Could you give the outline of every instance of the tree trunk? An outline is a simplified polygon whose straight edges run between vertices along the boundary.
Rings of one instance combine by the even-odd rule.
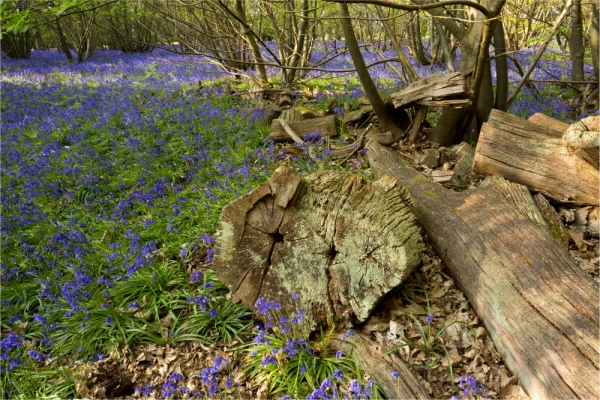
[[[379,121],[381,132],[390,131],[394,137],[398,140],[404,132],[395,124],[390,115],[390,111],[379,94],[366,66],[356,39],[349,14],[348,8],[345,3],[337,3],[337,8],[340,15],[342,28],[343,28],[347,46],[351,55],[356,70],[366,95]]]
[[[402,46],[395,35],[389,20],[384,17],[384,14],[381,6],[377,6],[376,8],[382,23],[387,36],[395,50],[399,61],[408,78],[409,83],[413,82],[419,79],[419,78],[407,57],[406,56],[402,48]]]
[[[494,42],[496,74],[496,95],[494,108],[504,111],[507,111],[508,87],[509,84],[508,77],[507,48],[506,47],[504,26],[503,25],[502,20],[498,20],[495,27],[493,40]]]
[[[244,31],[244,36],[249,46],[255,61],[254,65],[257,73],[258,82],[262,85],[268,85],[268,78],[262,55],[259,47],[253,34],[247,24],[243,0],[236,0],[235,5],[236,13],[242,24],[242,28]]]
[[[592,57],[592,61],[594,72],[595,79],[598,84],[600,84],[600,74],[599,59],[600,55],[599,36],[599,16],[600,4],[594,1],[592,13],[591,34],[590,40]]]
[[[454,64],[454,57],[451,51],[449,42],[443,29],[440,23],[436,20],[434,20],[434,24],[438,32],[438,36],[441,43],[442,48],[444,56],[444,59],[448,72],[457,72]]]
[[[571,76],[573,81],[584,81],[584,56],[583,31],[581,11],[581,0],[574,0],[571,9],[571,11],[569,45],[571,60]],[[574,87],[580,92],[582,92],[585,85],[581,84],[575,84]]]
[[[347,327],[365,321],[381,298],[405,279],[420,262],[420,253],[423,246],[419,229],[416,225],[407,190],[396,185],[395,180],[387,177],[376,182],[365,181],[359,175],[327,171],[303,177],[291,167],[280,167],[269,180],[224,208],[219,219],[214,268],[219,280],[229,287],[235,298],[252,307],[260,296],[282,303],[283,316],[297,308],[290,296],[293,292],[300,296],[307,311],[308,324],[312,329],[333,324],[340,327]]]
[[[74,63],[74,59],[70,51],[69,46],[66,40],[61,27],[60,22],[60,18],[57,17],[55,20],[55,27],[59,40],[60,45],[62,50],[67,57],[70,63]]]
[[[562,137],[556,135],[555,131],[544,126],[533,123],[497,110],[493,110],[489,120],[482,128],[474,160],[474,172],[486,175],[500,175],[514,182],[518,182],[559,202],[572,204],[595,205],[599,204],[599,194],[600,188],[598,171],[568,148]]]
[[[551,235],[529,192],[525,187],[497,177],[488,179],[480,188],[460,193],[450,192],[438,184],[429,181],[405,163],[399,156],[371,141],[367,153],[377,176],[390,175],[409,188],[416,204],[416,215],[450,273],[466,296],[502,355],[507,366],[519,379],[521,385],[533,399],[600,398],[600,388],[598,383],[600,347],[598,339],[599,319],[599,288],[597,282],[577,266]]]

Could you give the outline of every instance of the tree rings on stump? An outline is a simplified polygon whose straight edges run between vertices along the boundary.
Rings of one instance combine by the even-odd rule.
[[[398,185],[393,178],[385,177],[375,182],[366,181],[358,175],[330,171],[322,172],[303,177],[292,167],[280,167],[269,180],[224,208],[218,224],[214,270],[220,280],[230,288],[236,300],[240,300],[252,308],[259,296],[282,303],[284,314],[297,310],[298,306],[291,298],[292,292],[299,295],[311,328],[328,325],[349,326],[365,321],[383,295],[401,283],[419,263],[422,239],[412,211],[413,204],[407,190]]]

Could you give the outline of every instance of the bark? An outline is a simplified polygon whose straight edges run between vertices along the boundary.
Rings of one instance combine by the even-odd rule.
[[[220,281],[229,286],[235,300],[240,300],[252,307],[260,296],[282,303],[284,316],[296,309],[298,304],[290,298],[293,292],[301,297],[309,328],[314,329],[332,324],[348,327],[366,320],[382,296],[401,283],[420,262],[422,244],[420,229],[416,226],[407,189],[398,186],[392,178],[385,178],[375,182],[366,181],[358,175],[327,171],[303,177],[291,167],[280,167],[269,180],[224,208],[218,223],[214,269]]]
[[[401,137],[403,132],[394,122],[391,117],[388,109],[384,101],[379,94],[366,66],[356,39],[349,14],[347,5],[343,3],[337,3],[337,7],[341,20],[341,24],[344,31],[346,42],[348,48],[358,75],[366,95],[380,123],[380,130],[384,131],[390,131],[397,140]]]
[[[559,137],[568,129],[569,125],[561,121],[555,119],[544,114],[539,113],[535,113],[527,119],[529,121],[538,125],[546,126],[545,127],[552,130],[553,132],[552,134]]]
[[[321,131],[321,137],[335,137],[339,135],[339,119],[334,115],[324,117],[292,122],[289,123],[291,129],[302,139],[309,134],[313,134],[317,131]],[[278,118],[271,123],[271,137],[276,143],[287,142],[291,140],[289,136],[285,131]]]
[[[573,81],[584,81],[584,56],[583,31],[581,11],[581,0],[574,0],[571,9],[569,45],[571,60],[571,76]],[[577,88],[581,93],[585,85],[578,84],[573,87]]]
[[[450,274],[467,297],[502,355],[507,366],[519,378],[519,382],[532,399],[600,398],[600,390],[598,382],[600,346],[597,335],[599,327],[599,288],[597,282],[577,266],[571,258],[555,241],[538,211],[529,192],[524,186],[511,183],[500,177],[488,178],[480,188],[461,193],[451,192],[423,177],[395,154],[371,141],[367,153],[377,176],[390,175],[409,188],[416,204],[415,212]]]
[[[415,377],[400,358],[393,354],[383,357],[383,352],[381,346],[374,342],[366,336],[361,334],[357,334],[342,341],[333,338],[329,343],[333,350],[342,351],[346,354],[349,354],[356,359],[362,371],[368,371],[369,374],[386,394],[386,398],[393,399],[405,399],[409,400],[422,399],[430,399],[429,393],[421,386]],[[395,371],[399,374],[399,382],[392,377],[391,373]]]
[[[454,57],[451,51],[449,42],[443,29],[441,25],[438,21],[434,19],[434,23],[436,28],[438,32],[438,36],[441,43],[442,48],[444,56],[444,61],[445,61],[448,72],[457,72],[454,63]]]
[[[489,119],[482,129],[474,160],[474,172],[486,175],[499,175],[514,182],[522,183],[531,189],[557,201],[563,203],[589,205],[598,205],[600,188],[598,170],[571,151],[560,136],[556,136],[556,132],[544,126],[533,123],[494,109]]]
[[[57,33],[59,40],[60,45],[63,52],[67,57],[70,63],[74,63],[74,59],[70,51],[69,46],[66,40],[60,24],[60,18],[56,17],[58,18],[55,18],[55,29]]]
[[[565,251],[568,251],[569,245],[569,234],[562,221],[560,216],[543,195],[539,193],[533,196],[536,205],[548,227],[549,230],[555,239]]]
[[[498,20],[495,27],[493,40],[494,42],[496,74],[496,95],[494,108],[504,111],[507,111],[508,87],[509,84],[508,77],[507,48],[506,47],[504,27],[502,21],[503,20]]]
[[[257,73],[257,77],[260,84],[264,85],[268,84],[268,79],[264,62],[259,46],[253,33],[247,23],[246,18],[243,0],[235,0],[235,11],[244,31],[244,36],[249,46],[255,61],[255,68]]]

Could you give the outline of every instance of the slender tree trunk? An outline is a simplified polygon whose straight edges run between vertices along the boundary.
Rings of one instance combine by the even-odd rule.
[[[379,16],[384,27],[384,29],[397,54],[399,61],[409,80],[408,84],[419,79],[417,74],[405,54],[402,48],[402,44],[398,41],[395,35],[392,27],[388,19],[387,20],[384,16],[383,10],[381,6],[377,6],[376,8]]]
[[[451,51],[448,39],[441,25],[438,21],[434,19],[434,23],[436,28],[438,32],[438,36],[441,43],[442,48],[445,62],[448,72],[457,72],[454,63],[454,57]]]
[[[599,16],[600,6],[597,0],[593,5],[592,18],[591,36],[590,41],[591,45],[592,61],[594,71],[594,75],[597,83],[600,83],[599,52],[600,52],[599,43]]]
[[[494,30],[494,37],[493,37],[495,53],[496,79],[496,95],[494,108],[506,111],[508,94],[508,76],[507,51],[506,47],[504,27],[501,19],[496,22],[496,26]]]
[[[583,33],[581,10],[581,0],[574,0],[571,9],[570,30],[571,30],[569,38],[569,47],[571,58],[571,76],[574,81],[584,81],[584,56]],[[575,84],[574,87],[581,92],[584,90],[585,85],[581,84]]]
[[[60,18],[56,17],[55,22],[56,30],[62,50],[67,57],[70,63],[74,63],[74,59],[70,51],[69,46],[66,40],[61,27],[60,22]]]
[[[258,77],[259,84],[268,84],[268,80],[263,58],[258,45],[255,38],[253,34],[250,30],[247,24],[245,13],[244,4],[244,0],[236,0],[235,5],[236,12],[238,17],[242,23],[242,29],[244,29],[244,35],[252,53],[255,61],[255,66]]]
[[[380,123],[380,129],[383,131],[390,131],[395,139],[399,139],[403,133],[397,125],[392,120],[388,109],[385,103],[379,94],[366,66],[359,47],[352,25],[347,4],[343,3],[337,3],[337,8],[340,15],[342,28],[344,32],[345,40],[361,83],[368,99]]]

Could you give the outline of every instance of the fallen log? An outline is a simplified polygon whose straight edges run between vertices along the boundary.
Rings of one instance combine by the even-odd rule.
[[[415,377],[400,358],[393,354],[388,355],[384,357],[382,347],[375,342],[371,340],[366,336],[359,333],[359,334],[347,338],[343,341],[331,338],[329,345],[334,350],[343,352],[354,357],[363,371],[368,371],[369,374],[384,391],[389,399],[430,399],[429,393],[421,386]],[[391,372],[398,372],[398,380],[392,377]]]
[[[598,205],[600,187],[598,170],[569,150],[562,138],[557,136],[553,130],[498,110],[493,110],[487,122],[483,124],[475,154],[473,172],[486,175],[500,175],[511,181],[521,183],[533,190],[562,203],[588,205]]]
[[[290,127],[302,140],[306,135],[313,134],[317,131],[321,131],[321,137],[335,137],[339,135],[339,119],[334,115],[330,115],[328,116],[292,122],[288,122]],[[279,143],[292,141],[281,124],[279,119],[274,119],[271,125],[271,136],[274,142]]]
[[[528,118],[528,121],[544,126],[553,130],[556,134],[556,136],[561,136],[569,128],[569,124],[563,122],[548,116],[540,113],[536,113]]]
[[[395,108],[405,108],[415,105],[442,107],[448,106],[455,107],[462,107],[471,104],[472,93],[468,90],[464,76],[460,73],[451,73],[444,75],[427,77],[414,82],[404,89],[398,92],[391,94],[387,102]]]
[[[488,178],[481,187],[461,193],[451,192],[425,178],[390,150],[370,141],[367,147],[369,160],[377,176],[391,175],[409,189],[416,205],[415,214],[457,284],[465,294],[502,355],[507,366],[519,379],[521,385],[533,399],[600,398],[600,389],[598,380],[600,347],[598,338],[599,322],[599,284],[577,266],[551,235],[529,192],[524,186],[510,182],[500,177]]]
[[[366,181],[358,175],[329,171],[303,177],[291,167],[279,167],[269,180],[224,208],[218,223],[214,269],[219,280],[229,287],[235,300],[252,307],[260,296],[282,303],[284,315],[296,310],[297,304],[290,297],[293,292],[301,296],[309,326],[313,329],[333,323],[337,326],[349,326],[365,321],[382,296],[402,282],[420,262],[421,241],[420,230],[416,225],[407,190],[398,186],[393,179],[387,178],[374,182]]]

